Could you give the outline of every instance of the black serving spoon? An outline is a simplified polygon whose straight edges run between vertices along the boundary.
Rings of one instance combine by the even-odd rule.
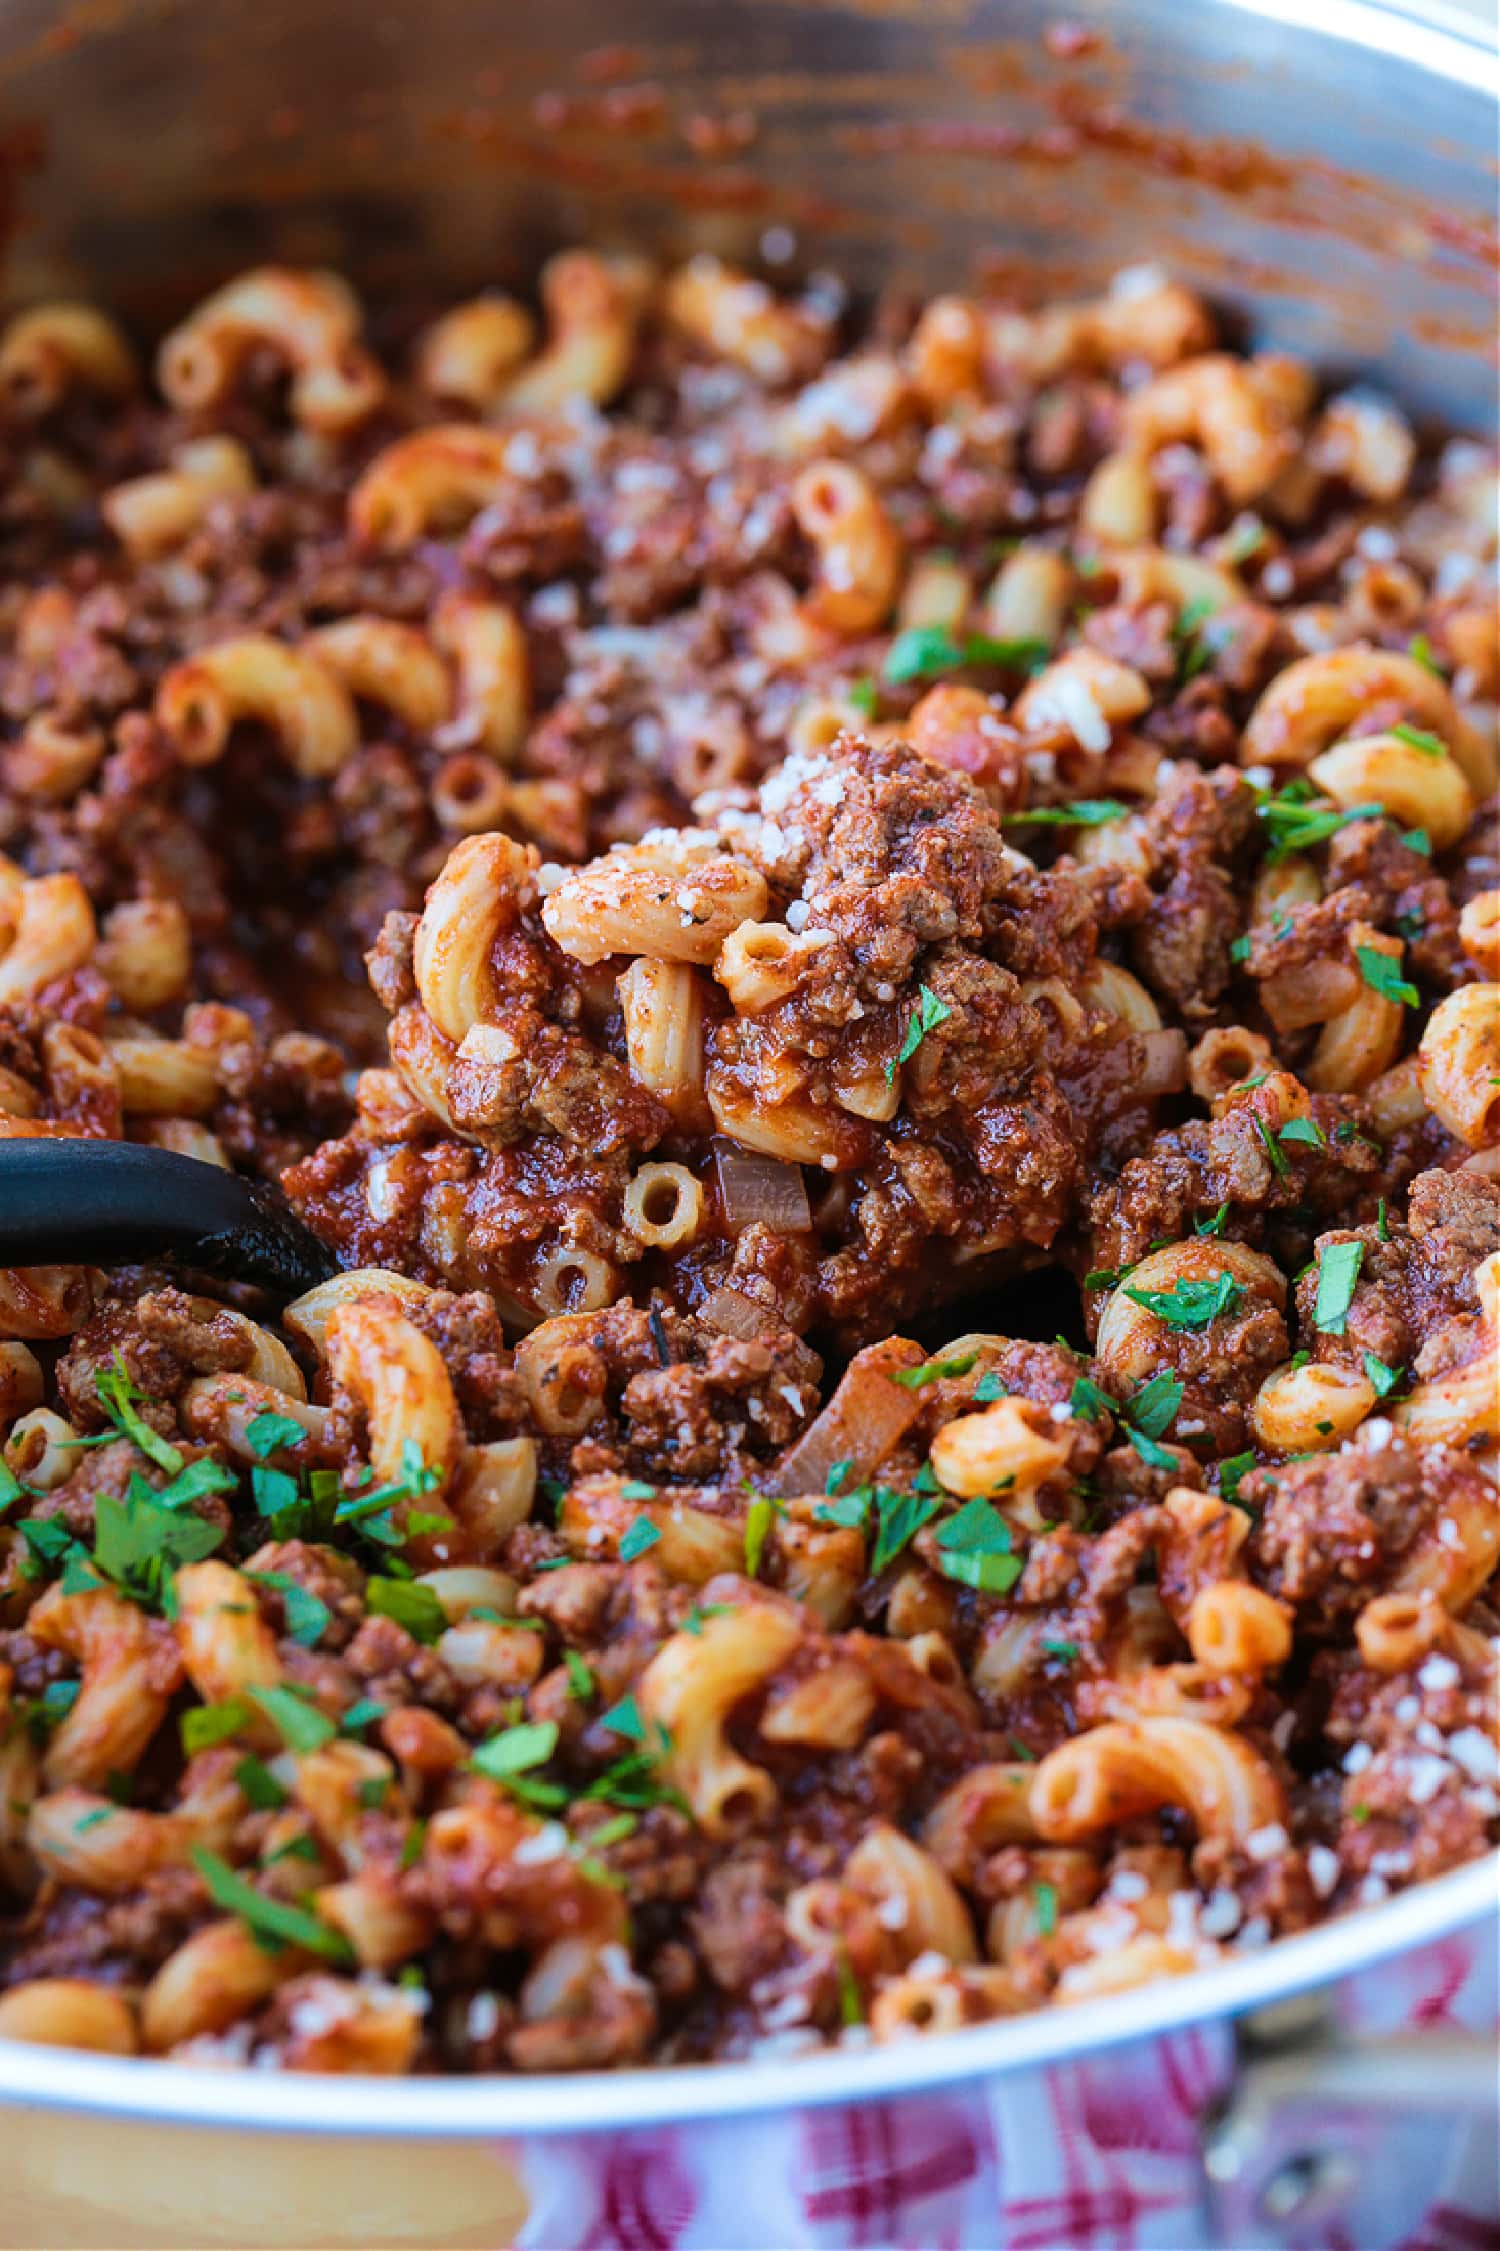
[[[46,1138],[0,1141],[0,1265],[107,1264],[172,1256],[190,1267],[263,1286],[285,1297],[300,1294],[337,1271],[336,1261],[269,1183],[242,1178],[214,1164],[145,1145],[80,1138]]]

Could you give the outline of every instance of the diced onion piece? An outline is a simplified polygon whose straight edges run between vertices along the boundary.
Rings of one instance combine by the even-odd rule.
[[[813,1222],[801,1165],[743,1149],[720,1149],[715,1153],[725,1224],[736,1234],[754,1224],[763,1224],[778,1235],[808,1232]]]
[[[760,1483],[765,1493],[783,1497],[825,1493],[830,1471],[842,1461],[849,1465],[844,1485],[864,1483],[893,1450],[922,1411],[921,1392],[890,1380],[897,1371],[922,1365],[927,1355],[911,1340],[894,1337],[863,1349],[850,1363],[826,1407]]]
[[[728,1335],[747,1341],[769,1335],[784,1326],[780,1316],[770,1308],[728,1286],[723,1286],[710,1293],[697,1310],[700,1320]]]

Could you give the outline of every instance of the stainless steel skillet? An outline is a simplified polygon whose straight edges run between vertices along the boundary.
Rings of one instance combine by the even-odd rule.
[[[1493,419],[1494,270],[1483,244],[1493,220],[1494,52],[1483,20],[1454,7],[1347,0],[1074,0],[1066,14],[1103,42],[1066,56],[1045,46],[1048,0],[551,0],[544,10],[484,8],[477,0],[264,0],[251,12],[231,0],[127,0],[62,19],[52,0],[0,0],[0,175],[21,215],[7,274],[15,295],[88,290],[155,323],[223,274],[271,253],[344,266],[372,289],[519,279],[560,239],[642,240],[675,250],[702,243],[781,271],[824,265],[866,287],[887,276],[928,291],[962,279],[980,256],[1056,295],[1152,258],[1206,287],[1270,341],[1379,379],[1434,418],[1481,430]],[[444,2164],[532,2137],[903,2095],[1077,2056],[1192,2022],[1251,2014],[1495,1917],[1498,1876],[1494,1858],[1364,1913],[1186,1982],[930,2043],[718,2068],[560,2081],[381,2083],[221,2074],[0,2046],[0,2102],[26,2108],[11,2168],[56,2151],[64,2203],[93,2196],[102,2241],[203,2241],[203,2195],[268,2211],[269,2136],[324,2137],[311,2166],[357,2137],[374,2167],[378,2143],[425,2136],[444,2141]],[[661,125],[643,137],[611,130],[599,101],[609,47],[631,81],[662,88]],[[743,111],[758,120],[750,147],[706,162],[692,153],[691,120]],[[409,2207],[392,2186],[385,2240],[429,2240],[432,2189],[413,2166]],[[128,2200],[146,2187],[177,2216],[140,2235]],[[154,2177],[130,2176],[110,2123],[122,2119]]]

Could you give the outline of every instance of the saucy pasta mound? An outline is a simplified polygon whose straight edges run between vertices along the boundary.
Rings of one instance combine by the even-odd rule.
[[[1220,345],[1207,307],[1154,270],[1038,314],[967,297],[850,312],[824,284],[795,297],[703,257],[675,270],[571,251],[542,270],[537,308],[500,295],[373,318],[335,274],[267,269],[232,279],[141,360],[111,319],[84,304],[37,307],[0,335],[0,1137],[127,1138],[281,1182],[339,1272],[291,1304],[164,1266],[0,1272],[0,2036],[199,2062],[361,2072],[513,2072],[765,2055],[954,2028],[1186,1973],[1472,1860],[1500,1838],[1496,1727],[1500,1262],[1500,868],[1496,855],[1495,465],[1469,443],[1425,451],[1390,400]]]

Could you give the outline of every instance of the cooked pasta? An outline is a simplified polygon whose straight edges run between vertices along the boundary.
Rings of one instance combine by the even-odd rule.
[[[0,1139],[129,1139],[280,1182],[340,1270],[288,1305],[153,1265],[0,1269],[0,2037],[215,2067],[472,2074],[675,2063],[940,2032],[1180,1976],[1473,1859],[1500,1840],[1495,1653],[1500,1640],[1500,903],[1494,858],[1494,483],[1471,447],[1434,447],[1373,393],[1325,396],[1298,362],[1228,349],[1196,294],[1153,273],[1029,313],[977,292],[862,319],[704,253],[671,268],[574,247],[524,291],[371,314],[337,274],[268,267],[225,279],[141,365],[104,309],[42,304],[0,331],[0,399],[9,423],[0,871]]]

